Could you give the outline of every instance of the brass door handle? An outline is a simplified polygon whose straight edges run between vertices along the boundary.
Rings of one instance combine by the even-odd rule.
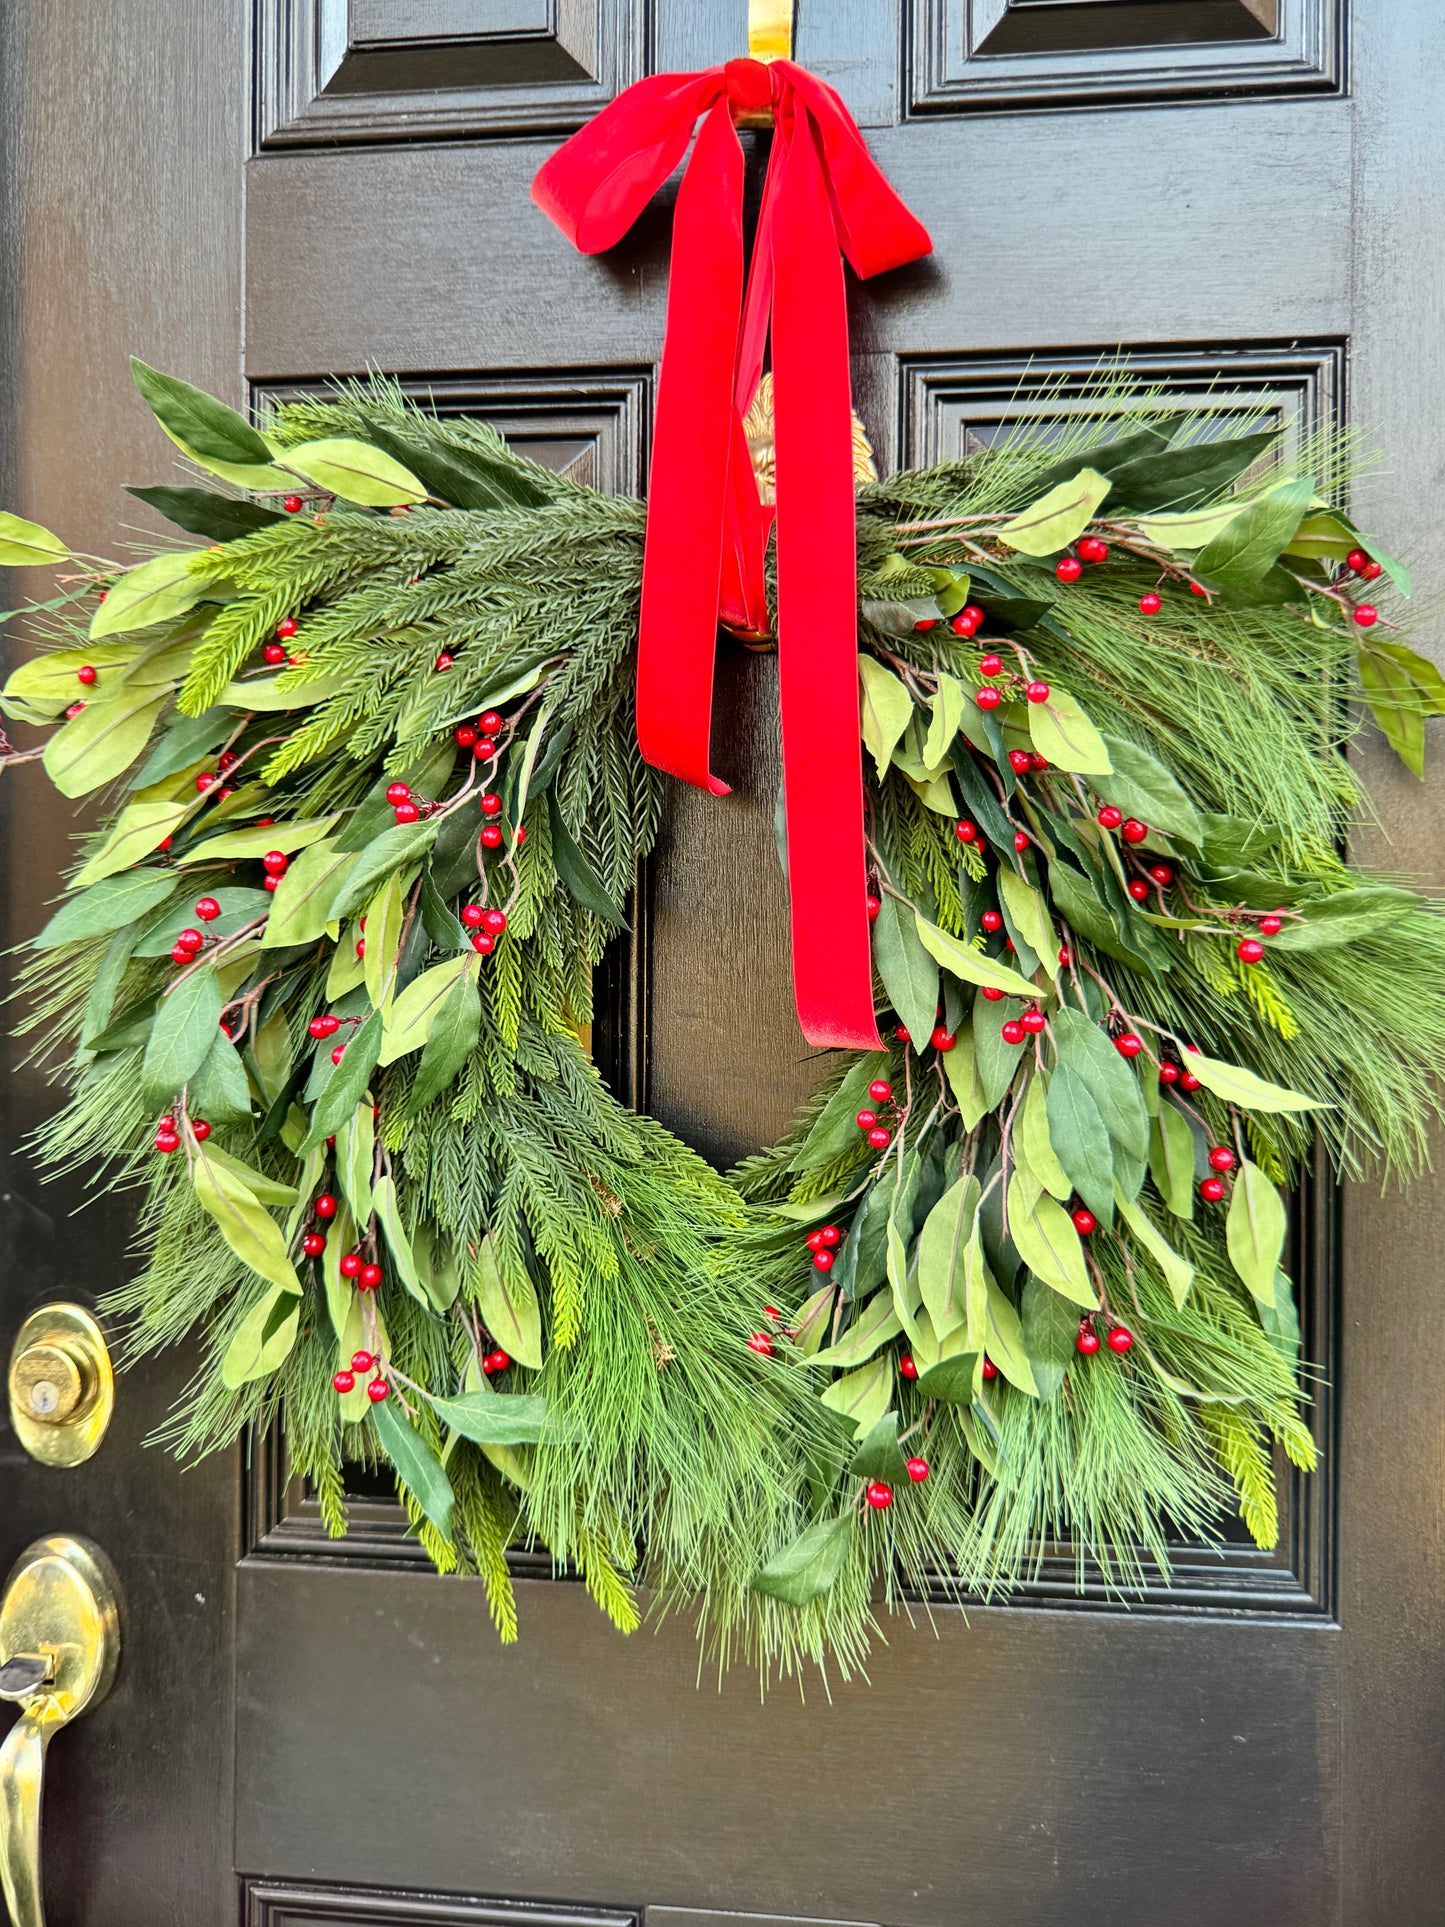
[[[99,1548],[77,1537],[55,1534],[32,1543],[13,1568],[0,1601],[0,1698],[17,1702],[23,1710],[0,1748],[0,1885],[13,1927],[44,1927],[40,1853],[41,1800],[46,1752],[54,1734],[104,1697],[114,1678],[119,1652],[118,1588],[113,1572]]]

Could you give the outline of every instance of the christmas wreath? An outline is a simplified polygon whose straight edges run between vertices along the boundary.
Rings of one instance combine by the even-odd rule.
[[[0,563],[58,565],[59,594],[29,609],[44,646],[4,686],[5,715],[52,729],[38,755],[62,796],[108,799],[26,968],[27,1022],[68,1092],[39,1145],[51,1165],[142,1187],[138,1275],[109,1300],[139,1355],[200,1332],[205,1360],[167,1436],[189,1454],[275,1421],[339,1534],[347,1460],[385,1464],[435,1564],[482,1575],[501,1636],[517,1629],[507,1548],[532,1543],[573,1564],[620,1627],[636,1623],[635,1581],[700,1614],[716,1650],[774,1669],[865,1652],[877,1604],[944,1581],[977,1595],[1006,1588],[1061,1537],[1123,1592],[1169,1562],[1167,1531],[1211,1534],[1230,1495],[1261,1546],[1277,1537],[1273,1446],[1310,1468],[1282,1194],[1322,1141],[1340,1173],[1418,1166],[1445,1048],[1445,929],[1417,890],[1352,869],[1340,848],[1364,797],[1343,752],[1360,696],[1413,770],[1445,686],[1370,600],[1405,572],[1337,506],[1342,446],[1320,438],[1280,466],[1272,434],[1103,390],[1067,427],[863,486],[857,502],[858,640],[873,957],[883,1049],[839,1054],[794,1131],[726,1177],[607,1092],[587,1054],[593,975],[655,836],[664,794],[637,749],[633,690],[645,510],[534,467],[478,422],[434,417],[380,379],[278,406],[255,425],[186,384],[136,364],[138,386],[172,440],[223,484],[133,491],[203,543],[122,567],[10,515],[0,519]]]

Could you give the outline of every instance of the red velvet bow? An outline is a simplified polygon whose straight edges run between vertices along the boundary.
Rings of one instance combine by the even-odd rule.
[[[719,796],[728,792],[708,766],[717,623],[764,633],[768,629],[763,560],[774,513],[760,503],[742,421],[757,388],[771,324],[774,385],[780,691],[796,1005],[805,1037],[823,1047],[877,1048],[868,921],[856,651],[856,565],[850,376],[842,253],[863,278],[929,253],[930,237],[885,182],[839,95],[792,62],[739,60],[697,74],[655,76],[634,84],[550,158],[534,179],[533,199],[583,252],[598,253],[618,241],[683,157],[699,116],[705,117],[677,197],[666,328],[658,392],[641,605],[637,697],[638,744],[647,761]],[[743,156],[733,120],[771,108],[775,129],[752,260],[745,286],[742,235]]]

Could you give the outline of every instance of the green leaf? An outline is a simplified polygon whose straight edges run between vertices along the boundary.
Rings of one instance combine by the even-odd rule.
[[[400,875],[393,874],[384,881],[368,903],[364,920],[366,928],[362,961],[364,980],[373,1008],[384,1009],[391,999],[406,912],[406,896]]]
[[[1046,900],[1018,872],[1001,863],[996,874],[996,882],[1002,907],[1010,932],[1016,943],[1022,942],[1038,957],[1049,977],[1056,978],[1058,971],[1058,940],[1051,921]]]
[[[1247,1110],[1277,1113],[1332,1108],[1328,1102],[1313,1099],[1262,1079],[1245,1069],[1191,1051],[1185,1061],[1204,1086],[1216,1095]]]
[[[986,1355],[1010,1384],[1028,1396],[1037,1397],[1039,1393],[1028,1356],[1018,1315],[1013,1305],[997,1284],[990,1278],[987,1284],[986,1330],[985,1345]],[[1038,1201],[1062,1217],[1062,1209],[1045,1196]]]
[[[436,858],[435,850],[422,877],[420,907],[423,928],[433,944],[444,950],[461,953],[471,949],[470,936],[438,889],[433,874]]]
[[[324,438],[288,448],[278,460],[316,486],[350,502],[376,507],[421,503],[427,498],[427,489],[407,467],[373,445],[348,438]]]
[[[263,1204],[295,1205],[300,1194],[296,1187],[267,1176],[219,1147],[213,1140],[208,1140],[203,1154],[209,1163],[233,1175],[249,1193]]]
[[[912,1036],[921,1044],[933,1030],[939,987],[938,962],[920,940],[920,925],[911,906],[884,892],[874,928],[873,945],[874,960],[889,999]]]
[[[451,1540],[454,1494],[445,1469],[429,1442],[411,1425],[390,1398],[372,1405],[370,1415],[376,1438],[399,1477],[428,1520],[444,1538]]]
[[[1220,440],[1193,443],[1140,457],[1114,470],[1110,514],[1191,510],[1222,494],[1278,440],[1279,430],[1268,430]]]
[[[261,940],[264,947],[290,947],[310,943],[322,935],[330,921],[329,906],[339,875],[355,861],[354,854],[341,850],[333,840],[323,839],[305,848],[299,858],[289,867],[271,901],[267,924]]]
[[[888,1063],[888,1053],[876,1051],[863,1054],[855,1060],[815,1121],[802,1145],[794,1156],[790,1169],[803,1172],[826,1164],[860,1143],[855,1114],[868,1103],[868,1085],[883,1076]]]
[[[850,1235],[838,1255],[829,1279],[847,1300],[862,1298],[885,1277],[887,1226],[894,1187],[894,1167],[890,1161],[881,1177],[870,1187],[855,1214]]]
[[[971,1132],[989,1107],[980,1076],[976,1042],[972,1025],[965,1024],[956,1032],[954,1050],[943,1054],[943,1067],[950,1090],[959,1109],[964,1129]],[[980,999],[979,1010],[986,1007],[985,1001]]]
[[[500,1394],[488,1391],[465,1394],[457,1397],[430,1396],[430,1403],[440,1419],[460,1435],[480,1445],[513,1446],[536,1444],[541,1439],[548,1412],[546,1398],[533,1394]]]
[[[994,1110],[1013,1082],[1025,1045],[1010,1045],[1003,1040],[1001,1030],[1003,1015],[998,1005],[980,997],[974,1002],[972,1024],[977,1077],[986,1110]]]
[[[1071,544],[1086,528],[1112,487],[1109,478],[1086,466],[1071,478],[1061,482],[1028,507],[1002,524],[996,533],[998,540],[1018,552],[1037,557],[1049,556]]]
[[[1307,478],[1280,484],[1252,500],[1212,538],[1196,557],[1193,572],[1198,578],[1220,588],[1244,587],[1259,581],[1273,565],[1305,516],[1314,493],[1314,482]]]
[[[175,377],[163,374],[132,356],[130,367],[137,388],[167,433],[199,454],[235,465],[269,464],[272,452],[260,435],[241,415],[202,390]]]
[[[1111,912],[1099,894],[1093,879],[1085,877],[1067,863],[1055,859],[1049,866],[1048,881],[1054,908],[1074,932],[1108,955],[1155,975],[1157,971],[1149,955],[1122,936]]]
[[[299,1329],[300,1303],[290,1290],[277,1286],[265,1295],[243,1319],[226,1350],[221,1361],[221,1381],[227,1389],[233,1390],[270,1375],[283,1363],[293,1349]]]
[[[394,1178],[387,1172],[368,1187],[370,1203],[382,1228],[397,1274],[411,1295],[426,1308],[445,1310],[445,1306],[436,1306],[420,1274],[412,1244],[401,1219]],[[528,1441],[499,1439],[487,1442],[500,1443],[520,1443]]]
[[[191,1177],[198,1200],[215,1220],[224,1240],[241,1260],[259,1275],[286,1291],[300,1296],[302,1286],[289,1257],[280,1226],[243,1181],[198,1146],[192,1158]]]
[[[1185,790],[1157,758],[1130,740],[1107,732],[1103,738],[1114,770],[1105,788],[1108,801],[1162,833],[1198,845],[1206,834],[1203,820]]]
[[[1275,1299],[1275,1277],[1287,1233],[1286,1205],[1277,1188],[1255,1164],[1246,1159],[1242,1160],[1236,1174],[1226,1224],[1226,1243],[1233,1268],[1262,1307],[1273,1307]]]
[[[83,888],[124,870],[130,870],[152,852],[178,827],[191,806],[185,802],[137,801],[126,806],[114,821],[104,842],[73,879],[73,887]]]
[[[1026,1280],[1021,1302],[1021,1328],[1024,1346],[1039,1396],[1046,1400],[1056,1396],[1075,1360],[1075,1342],[1079,1327],[1076,1313],[1062,1296],[1033,1275]]]
[[[431,1025],[409,1097],[408,1114],[414,1115],[452,1083],[476,1048],[480,1032],[481,1000],[475,969],[464,969],[444,998]]]
[[[64,903],[31,942],[34,949],[48,949],[105,935],[135,922],[167,900],[176,891],[177,879],[165,870],[141,868],[97,882]]]
[[[1423,778],[1425,744],[1424,715],[1413,681],[1400,665],[1375,650],[1360,650],[1358,663],[1361,686],[1372,716],[1391,747],[1413,774]]]
[[[328,1136],[338,1135],[350,1120],[358,1104],[362,1102],[377,1061],[382,1038],[382,1015],[373,1009],[365,1022],[355,1029],[349,1041],[345,1043],[340,1063],[332,1073],[314,1108],[308,1132],[300,1148],[304,1151],[324,1142]]]
[[[228,684],[221,694],[219,701],[234,708],[262,713],[290,711],[314,706],[340,693],[346,687],[346,678],[340,674],[319,677],[302,670],[284,670],[278,676],[248,678]]]
[[[194,487],[155,486],[151,487],[128,487],[127,491],[184,531],[216,541],[225,542],[244,537],[285,519],[283,514],[254,503]]]
[[[1009,1233],[1025,1264],[1036,1277],[1073,1303],[1090,1310],[1097,1307],[1097,1295],[1089,1280],[1079,1236],[1064,1208],[1044,1192],[1028,1202],[1016,1172],[1009,1184]],[[1003,1370],[1003,1361],[995,1356],[994,1362]]]
[[[1411,579],[1406,567],[1384,550],[1371,536],[1359,535],[1359,544],[1374,561],[1378,562],[1400,593],[1408,599],[1411,594]]]
[[[342,1192],[356,1222],[364,1227],[370,1219],[373,1207],[373,1176],[375,1165],[375,1123],[372,1105],[363,1098],[336,1135],[336,1172]]]
[[[394,1000],[384,1019],[385,1035],[378,1061],[386,1065],[425,1045],[449,996],[475,962],[474,954],[453,956],[421,973]]]
[[[820,1394],[820,1402],[849,1422],[855,1435],[869,1431],[890,1405],[893,1376],[891,1361],[883,1356],[842,1377]]]
[[[1015,1152],[1020,1161],[1026,1163],[1039,1184],[1060,1202],[1067,1201],[1073,1186],[1056,1153],[1050,1136],[1045,1081],[1037,1075],[1030,1078],[1015,1134]]]
[[[628,928],[623,912],[605,888],[566,826],[555,792],[549,789],[546,799],[551,833],[551,857],[558,877],[569,893],[582,908],[601,918],[615,929],[623,930]]]
[[[981,1188],[977,1178],[969,1174],[952,1184],[929,1212],[919,1236],[917,1274],[924,1305],[940,1340],[967,1322],[968,1310],[965,1256],[970,1244]]]
[[[1271,952],[1301,953],[1336,948],[1379,933],[1423,907],[1418,894],[1389,885],[1366,885],[1340,891],[1328,898],[1299,901],[1292,907],[1303,915],[1303,921],[1286,920],[1282,929],[1269,943]]]
[[[487,461],[484,457],[396,431],[372,419],[364,425],[368,440],[415,475],[430,496],[464,510],[479,510],[539,505],[550,498],[521,471],[502,461]]]
[[[68,546],[44,527],[6,512],[0,512],[0,567],[15,567],[50,564],[67,558],[71,552]]]
[[[1385,658],[1394,668],[1403,672],[1419,708],[1427,715],[1445,714],[1445,679],[1433,662],[1401,641],[1372,638],[1367,642],[1362,637],[1358,643],[1361,653]]]
[[[519,1364],[538,1370],[542,1363],[541,1315],[535,1289],[525,1269],[514,1265],[504,1277],[497,1255],[494,1237],[490,1232],[481,1240],[474,1268],[474,1285],[483,1320],[498,1344]]]
[[[1109,1134],[1089,1086],[1069,1062],[1060,1061],[1049,1083],[1047,1095],[1048,1131],[1061,1166],[1088,1207],[1103,1224],[1111,1222],[1113,1211],[1113,1170]]]
[[[1191,1221],[1194,1214],[1194,1139],[1188,1121],[1173,1104],[1163,1103],[1151,1125],[1148,1158],[1150,1172],[1162,1199],[1172,1214]]]
[[[802,1607],[831,1590],[846,1566],[853,1528],[849,1516],[834,1519],[819,1520],[804,1531],[794,1542],[778,1553],[749,1580],[750,1588],[795,1607]]]
[[[1065,1007],[1052,1020],[1061,1065],[1072,1067],[1087,1085],[1110,1137],[1125,1148],[1133,1158],[1142,1160],[1148,1152],[1148,1117],[1135,1073],[1098,1026],[1080,1012]]]
[[[205,926],[207,936],[214,939],[233,935],[265,914],[271,903],[271,897],[261,889],[228,884],[216,885],[210,893],[221,906],[221,914]],[[189,889],[179,902],[168,908],[160,918],[151,922],[136,942],[135,953],[138,957],[154,958],[168,956],[181,929],[195,926],[194,897]],[[188,879],[178,878],[183,884]]]
[[[863,741],[873,756],[879,781],[885,776],[894,750],[913,714],[913,700],[907,689],[895,675],[870,654],[860,653],[858,660],[861,688],[860,718]]]
[[[190,1079],[188,1101],[191,1113],[212,1123],[250,1120],[252,1113],[251,1091],[241,1055],[234,1044],[218,1026],[202,1062]]]
[[[332,922],[349,916],[363,904],[382,880],[424,854],[436,839],[438,825],[424,820],[416,823],[398,824],[376,836],[351,861],[351,866],[339,879],[332,893],[325,921]]]
[[[229,831],[206,840],[178,855],[177,862],[184,866],[262,856],[274,850],[289,855],[320,842],[340,818],[335,814],[325,817]]]
[[[158,1007],[142,1066],[142,1092],[147,1106],[155,1111],[166,1107],[199,1068],[218,1035],[222,1006],[221,989],[215,970],[206,964],[179,978]]]
[[[975,1394],[980,1353],[968,1350],[940,1360],[921,1373],[916,1384],[917,1391],[926,1398],[966,1407],[970,1405]]]
[[[1194,1267],[1171,1246],[1140,1205],[1126,1196],[1122,1190],[1115,1190],[1120,1214],[1139,1242],[1152,1258],[1163,1276],[1177,1307],[1182,1308],[1188,1295],[1194,1276]]]
[[[1051,684],[1049,700],[1043,704],[1026,704],[1029,733],[1034,748],[1059,769],[1076,773],[1102,775],[1110,772],[1113,766],[1104,739],[1073,696]]]
[[[64,796],[76,798],[101,787],[130,766],[145,748],[158,717],[169,698],[169,690],[145,684],[135,688],[124,687],[101,701],[87,702],[81,713],[54,733],[44,746],[43,763],[52,782]]]
[[[898,1442],[898,1421],[896,1412],[888,1411],[876,1422],[858,1444],[848,1465],[849,1473],[859,1478],[882,1481],[891,1485],[902,1485],[908,1478],[905,1456]]]
[[[904,1331],[914,1340],[918,1330],[915,1315],[921,1303],[917,1279],[908,1261],[908,1251],[914,1228],[914,1209],[922,1172],[922,1139],[905,1156],[902,1172],[892,1193],[886,1227],[886,1270],[892,1290],[894,1306]]]
[[[1202,548],[1248,507],[1247,498],[1228,497],[1208,507],[1186,513],[1167,513],[1141,520],[1138,526],[1148,541],[1175,552],[1194,551]]]
[[[813,1363],[841,1369],[853,1368],[866,1362],[882,1345],[901,1331],[902,1327],[893,1305],[891,1289],[876,1294],[861,1311],[838,1342],[814,1353]],[[824,1293],[826,1299],[830,1292],[830,1286]]]
[[[925,949],[946,969],[963,981],[980,986],[1000,989],[1009,994],[1032,998],[1038,994],[1035,986],[1001,961],[990,957],[935,927],[915,910],[914,915],[917,934]],[[925,1036],[932,1030],[932,1014],[930,1010],[930,1023],[921,1034]]]
[[[122,632],[144,629],[176,618],[194,607],[211,586],[211,579],[193,565],[202,551],[169,551],[126,571],[115,580],[104,601],[97,606],[88,631],[93,641]]]
[[[966,694],[962,684],[946,673],[940,672],[922,752],[924,764],[931,770],[943,763],[949,748],[958,734],[966,705]]]

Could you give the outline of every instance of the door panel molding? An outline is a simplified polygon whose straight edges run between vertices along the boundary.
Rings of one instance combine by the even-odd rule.
[[[243,1927],[644,1927],[638,1910],[566,1905],[552,1906],[533,1902],[436,1895],[411,1891],[288,1882],[248,1876],[241,1883]],[[708,1927],[701,1916],[698,1927]]]
[[[384,141],[484,138],[563,131],[579,126],[644,71],[644,0],[337,0],[259,0],[256,31],[254,140],[258,149]]]
[[[1240,94],[1337,93],[1343,89],[1344,9],[1339,0],[1122,0],[909,0],[909,114],[1034,110],[1056,107],[1191,100]]]

